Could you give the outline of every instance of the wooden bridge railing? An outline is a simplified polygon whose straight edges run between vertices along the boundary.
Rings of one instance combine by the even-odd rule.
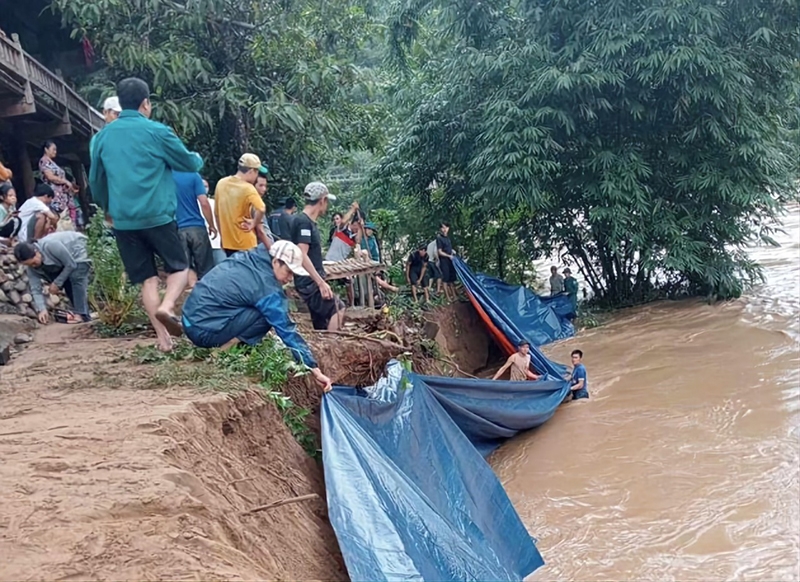
[[[13,78],[19,85],[6,88],[19,94],[31,106],[35,107],[33,89],[38,90],[51,99],[60,107],[69,112],[70,119],[81,121],[92,135],[104,127],[103,115],[82,99],[58,74],[51,71],[23,50],[16,34],[8,37],[0,33],[0,84],[7,86]]]

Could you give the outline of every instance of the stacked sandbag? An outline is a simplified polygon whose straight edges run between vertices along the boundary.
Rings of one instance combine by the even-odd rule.
[[[30,291],[26,267],[17,262],[11,249],[0,249],[0,312],[7,313],[13,313],[33,318],[37,315],[32,295]],[[50,296],[46,287],[42,290],[50,309],[60,305],[62,299],[56,295]]]

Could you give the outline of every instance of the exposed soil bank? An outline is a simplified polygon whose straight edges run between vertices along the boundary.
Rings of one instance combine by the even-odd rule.
[[[148,389],[148,368],[122,358],[134,345],[128,340],[71,340],[67,326],[49,326],[39,332],[38,342],[0,372],[0,488],[5,496],[0,511],[0,579],[304,579],[341,580],[347,578],[335,539],[325,516],[324,492],[318,467],[298,446],[273,407],[254,394],[203,396],[188,389]],[[318,493],[321,499],[287,505],[253,515],[241,515],[255,506],[307,493]]]
[[[341,335],[314,332],[309,329],[304,330],[304,335],[318,360],[322,369],[331,379],[334,385],[355,386],[359,387],[371,385],[381,377],[389,360],[407,354],[413,359],[413,370],[421,374],[441,375],[442,367],[453,368],[446,363],[451,361],[463,372],[472,374],[493,363],[499,356],[499,350],[488,336],[478,315],[470,303],[462,302],[438,308],[425,314],[425,328],[422,335],[435,341],[447,361],[441,362],[429,359],[417,350],[402,347],[387,341],[376,341]],[[319,434],[319,409],[322,395],[316,385],[307,378],[295,378],[290,381],[283,391],[298,405],[310,409],[312,413],[306,423],[314,433]],[[449,370],[458,375],[459,370]]]
[[[79,327],[51,325],[38,330],[35,343],[14,357],[10,365],[0,369],[0,489],[4,496],[0,511],[0,579],[119,579],[344,580],[348,577],[327,515],[321,467],[307,456],[288,431],[276,409],[253,391],[232,396],[203,394],[192,388],[154,386],[152,366],[138,364],[129,357],[136,343],[153,341],[148,339],[92,339]],[[325,372],[338,384],[364,385],[379,377],[387,361],[405,350],[384,343],[322,334],[308,334]],[[455,351],[457,365],[469,371],[486,364],[489,341],[468,303],[431,312],[441,348]],[[309,422],[318,433],[319,389],[304,378],[292,380],[284,390],[296,404],[314,410]],[[320,497],[252,514],[245,513],[256,506],[313,493]]]
[[[435,339],[444,352],[460,367],[466,372],[472,374],[484,368],[499,356],[499,352],[488,334],[478,314],[469,302],[462,302],[437,309],[426,318],[438,327]]]

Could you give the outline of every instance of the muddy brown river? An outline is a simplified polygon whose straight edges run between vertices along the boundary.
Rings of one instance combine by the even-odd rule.
[[[571,349],[583,349],[592,399],[563,405],[553,420],[502,447],[491,462],[528,529],[535,537],[547,564],[533,575],[531,580],[800,580],[800,209],[796,208],[784,219],[786,234],[778,237],[782,248],[754,248],[751,253],[764,266],[767,282],[738,301],[712,306],[694,301],[661,303],[621,312],[611,323],[544,350],[555,360],[568,363]]]

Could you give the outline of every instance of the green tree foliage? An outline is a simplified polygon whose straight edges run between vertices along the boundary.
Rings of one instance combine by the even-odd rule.
[[[398,127],[377,174],[383,196],[413,208],[433,226],[432,217],[450,218],[472,264],[502,274],[506,271],[521,272],[518,261],[559,250],[577,265],[599,299],[610,304],[640,302],[666,292],[735,297],[761,273],[743,251],[752,242],[770,243],[774,222],[788,201],[797,197],[798,161],[800,6],[795,0],[607,0],[408,1],[399,5],[389,24],[392,51],[410,89],[398,93]]]
[[[272,178],[270,185],[273,199],[296,193],[326,165],[351,151],[372,147],[381,134],[373,131],[382,115],[382,107],[371,102],[376,83],[372,70],[355,65],[364,50],[374,51],[376,24],[369,3],[347,0],[331,3],[302,0],[239,2],[220,0],[53,0],[52,6],[76,38],[88,37],[92,42],[104,65],[84,82],[83,91],[93,103],[112,93],[114,83],[127,76],[138,76],[149,82],[153,93],[154,117],[169,125],[207,160],[205,174],[212,180],[231,173],[240,154],[249,150],[259,154],[269,165]]]

